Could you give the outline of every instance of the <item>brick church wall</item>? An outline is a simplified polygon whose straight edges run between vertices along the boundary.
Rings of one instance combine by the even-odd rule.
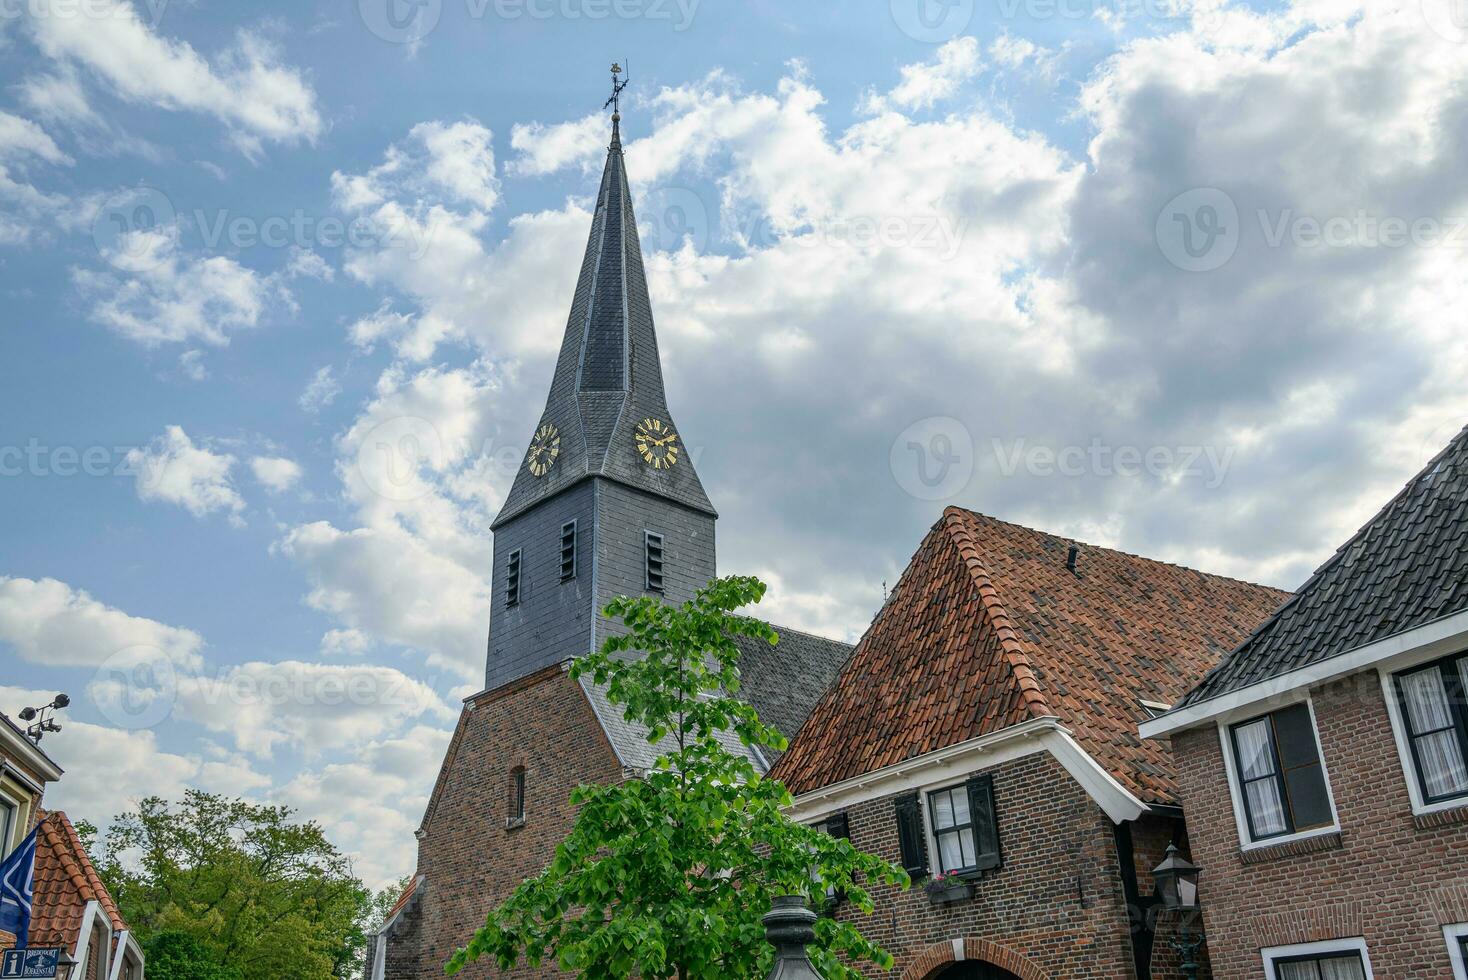
[[[442,966],[522,880],[542,870],[573,824],[574,811],[569,802],[570,792],[581,783],[609,783],[623,779],[622,770],[579,686],[556,665],[484,697],[471,710],[450,764],[451,769],[419,845],[419,872],[427,876],[427,889],[418,905],[421,917],[417,977],[442,976]],[[526,818],[523,826],[507,830],[511,772],[518,765],[526,770]],[[457,974],[463,978],[560,976],[554,969],[500,971],[483,959]]]
[[[1202,867],[1201,900],[1208,929],[1210,955],[1220,976],[1252,980],[1263,977],[1261,947],[1363,936],[1376,980],[1451,980],[1452,973],[1441,927],[1468,920],[1468,810],[1414,820],[1408,791],[1377,674],[1366,671],[1312,692],[1323,756],[1341,825],[1340,836],[1249,852],[1247,864],[1240,846],[1218,731],[1213,724],[1174,735],[1173,744],[1193,847],[1193,860]]]
[[[969,941],[971,952],[1031,980],[1042,977],[1070,980],[1134,977],[1128,908],[1121,883],[1113,823],[1049,753],[1038,753],[992,768],[1003,865],[979,880],[973,900],[935,908],[919,885],[907,891],[882,886],[874,890],[875,912],[870,918],[844,905],[837,911],[895,956],[896,968],[887,974],[870,967],[867,974],[917,980],[953,960],[953,940]],[[847,810],[852,843],[857,848],[900,863],[894,794],[859,804]]]

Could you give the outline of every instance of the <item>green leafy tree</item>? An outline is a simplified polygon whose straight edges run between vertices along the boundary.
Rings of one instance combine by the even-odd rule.
[[[186,932],[174,930],[165,930],[150,937],[144,944],[147,977],[151,980],[240,980],[239,972],[219,960],[217,953]]]
[[[205,954],[196,957],[176,939],[168,940],[189,964],[212,962],[227,967],[238,980],[332,980],[356,976],[364,954],[373,896],[351,872],[350,864],[314,822],[296,823],[289,808],[263,805],[190,790],[178,806],[155,797],[142,800],[135,809],[116,818],[97,866],[123,915],[145,944],[168,934],[191,938]]]
[[[522,958],[533,967],[552,956],[562,969],[599,980],[639,978],[746,978],[765,975],[772,958],[760,920],[778,894],[802,894],[821,904],[829,887],[840,890],[851,904],[869,914],[873,904],[864,882],[908,883],[903,869],[792,820],[784,813],[792,798],[782,783],[762,777],[746,754],[728,747],[730,732],[744,745],[784,749],[785,738],[759,720],[753,707],[739,699],[737,635],[778,642],[772,627],[736,612],[760,599],[766,588],[755,578],[733,577],[714,580],[690,601],[676,607],[648,597],[614,599],[605,614],[621,619],[627,630],[573,666],[574,676],[592,678],[663,753],[646,777],[608,786],[580,786],[570,799],[579,809],[574,825],[547,868],[518,887],[447,966],[451,974],[484,955],[509,970]],[[847,922],[822,917],[811,956],[827,978],[860,977],[850,963],[868,961],[890,969],[892,958]]]

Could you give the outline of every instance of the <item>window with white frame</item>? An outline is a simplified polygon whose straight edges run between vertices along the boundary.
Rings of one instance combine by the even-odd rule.
[[[9,854],[15,843],[13,839],[16,829],[19,813],[19,805],[0,795],[0,860]]]
[[[1250,840],[1257,842],[1332,826],[1334,819],[1313,721],[1308,703],[1299,703],[1229,726],[1229,737],[1240,799]]]
[[[1364,940],[1356,938],[1267,949],[1263,951],[1267,977],[1271,980],[1369,980],[1373,978]]]
[[[1468,980],[1468,923],[1451,925],[1444,927],[1444,935],[1453,969],[1454,980]]]
[[[1460,654],[1395,674],[1392,680],[1412,760],[1417,788],[1424,803],[1431,804],[1468,797],[1468,711],[1465,707],[1464,691],[1468,684],[1468,654]]]
[[[980,775],[960,784],[933,790],[927,794],[930,828],[934,844],[937,870],[944,873],[981,871],[998,867],[1000,862],[992,777]]]

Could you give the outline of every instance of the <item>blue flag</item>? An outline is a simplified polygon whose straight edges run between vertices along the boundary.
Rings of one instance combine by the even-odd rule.
[[[28,934],[32,914],[34,869],[38,824],[25,839],[23,843],[0,863],[0,930],[11,933],[17,937],[16,948],[25,948],[28,943]]]

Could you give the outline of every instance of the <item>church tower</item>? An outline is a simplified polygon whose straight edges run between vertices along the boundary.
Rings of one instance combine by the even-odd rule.
[[[494,523],[493,593],[485,687],[491,690],[550,665],[593,650],[603,641],[607,624],[598,612],[615,595],[657,594],[680,603],[715,575],[714,509],[701,484],[683,436],[670,415],[619,131],[620,115],[616,113],[590,233],[546,405],[506,502]]]
[[[410,884],[371,943],[365,974],[368,980],[415,980],[442,976],[443,964],[519,883],[543,870],[576,819],[570,795],[580,785],[639,778],[654,765],[659,751],[591,679],[570,677],[569,662],[599,647],[613,624],[598,612],[616,595],[653,595],[680,604],[715,576],[715,512],[695,471],[694,460],[668,408],[616,111],[589,237],[546,404],[503,508],[494,521],[493,593],[484,690],[466,699],[417,831],[418,863]],[[779,649],[740,637],[742,696],[787,737],[793,736],[851,651],[845,644],[782,628]],[[459,974],[466,980],[503,976],[482,960]],[[514,976],[554,977],[562,974],[549,965],[513,972]],[[746,747],[759,770],[774,760]]]

